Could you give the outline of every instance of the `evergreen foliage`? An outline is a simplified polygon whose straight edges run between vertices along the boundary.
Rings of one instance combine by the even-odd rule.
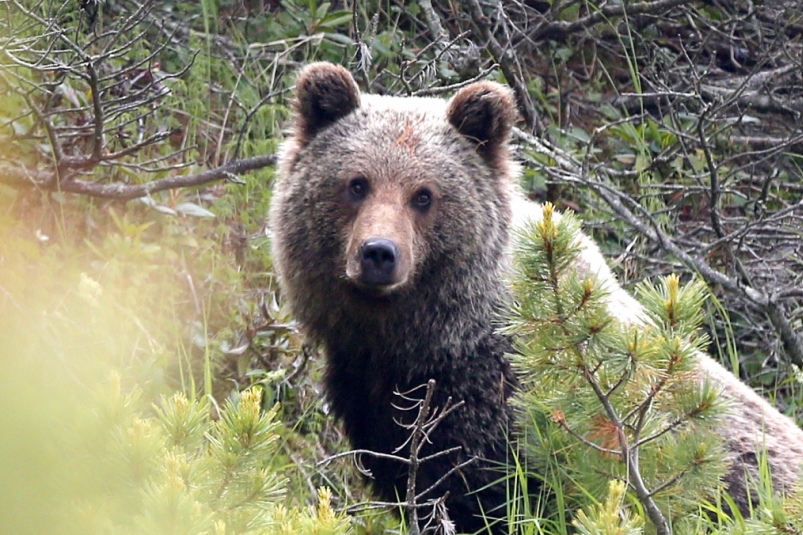
[[[803,492],[784,497],[770,495],[769,474],[762,473],[755,509],[747,520],[731,507],[719,481],[726,469],[722,439],[716,432],[718,417],[728,406],[718,395],[718,389],[696,371],[697,358],[709,342],[701,331],[706,288],[699,280],[681,286],[678,276],[670,275],[654,285],[645,282],[636,287],[643,310],[640,324],[625,324],[615,319],[607,305],[609,290],[593,273],[582,272],[580,259],[579,222],[571,212],[559,215],[546,203],[542,220],[521,231],[514,254],[514,299],[508,332],[514,336],[519,354],[512,356],[522,381],[522,390],[516,401],[528,470],[545,480],[560,506],[542,508],[558,528],[546,532],[567,532],[569,522],[583,535],[618,535],[646,533],[717,533],[726,534],[803,533]],[[660,512],[656,516],[649,510],[654,504]],[[569,519],[566,511],[577,511]]]
[[[154,416],[142,416],[138,391],[122,395],[118,379],[99,396],[95,412],[85,420],[74,444],[76,479],[86,482],[86,491],[70,502],[64,516],[74,523],[73,533],[101,533],[165,535],[284,534],[344,534],[350,531],[349,519],[331,508],[331,491],[325,488],[318,489],[318,507],[304,510],[284,506],[286,481],[273,466],[279,439],[278,406],[266,412],[261,409],[261,389],[253,388],[226,402],[215,421],[209,419],[209,407],[204,403],[188,400],[184,394],[176,393],[152,408]]]
[[[593,273],[585,274],[577,269],[579,222],[570,212],[560,217],[546,204],[543,220],[524,230],[515,253],[514,304],[509,332],[516,336],[519,355],[512,357],[524,384],[517,401],[530,468],[541,474],[557,474],[561,494],[573,510],[606,495],[612,481],[629,481],[627,502],[648,510],[652,499],[667,519],[684,518],[698,510],[700,503],[715,496],[719,479],[724,473],[722,442],[712,429],[723,406],[714,387],[695,373],[696,356],[709,341],[698,329],[703,318],[701,308],[706,287],[697,281],[681,287],[677,276],[666,277],[655,287],[644,283],[637,288],[644,307],[644,325],[626,325],[614,318],[607,306],[608,289]],[[605,526],[618,488],[612,487],[608,503],[576,517],[582,532],[593,533],[592,525]],[[623,521],[622,534],[636,528]]]
[[[579,533],[583,535],[641,535],[643,522],[640,517],[631,515],[630,511],[621,509],[626,490],[625,482],[612,480],[609,485],[609,492],[604,504],[593,506],[577,512],[576,518],[573,523]]]

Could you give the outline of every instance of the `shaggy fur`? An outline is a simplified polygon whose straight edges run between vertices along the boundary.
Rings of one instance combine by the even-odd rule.
[[[399,425],[412,422],[416,414],[394,391],[420,400],[427,380],[437,380],[433,407],[443,407],[449,398],[466,403],[431,433],[424,455],[460,445],[462,451],[427,462],[420,469],[417,492],[429,488],[456,464],[474,455],[482,459],[441,482],[428,498],[448,493],[447,510],[459,531],[475,531],[486,526],[480,515],[504,516],[505,484],[492,484],[502,476],[494,467],[509,460],[507,436],[512,414],[507,402],[517,384],[504,353],[512,351],[508,340],[496,333],[496,319],[509,298],[503,279],[508,266],[509,229],[541,214],[539,206],[524,200],[515,188],[519,170],[509,155],[506,143],[516,112],[509,89],[486,81],[461,89],[451,100],[385,97],[361,94],[349,72],[341,67],[317,62],[301,71],[296,85],[295,126],[283,147],[280,179],[275,188],[271,217],[274,261],[283,293],[307,336],[327,349],[326,391],[335,415],[342,420],[353,447],[407,457],[409,432]],[[728,479],[739,505],[745,505],[744,471],[755,476],[756,445],[765,446],[777,488],[787,488],[798,476],[803,453],[803,432],[706,355],[701,357],[703,371],[723,385],[736,404],[723,431],[731,447],[734,467]],[[625,321],[640,322],[640,305],[618,286],[596,245],[582,235],[585,246],[578,268],[598,272],[612,284],[611,311]],[[362,456],[379,499],[393,501],[406,495],[407,466],[399,462]],[[381,265],[365,251],[375,239],[390,245],[381,251],[391,263]],[[501,522],[495,531],[506,531]]]

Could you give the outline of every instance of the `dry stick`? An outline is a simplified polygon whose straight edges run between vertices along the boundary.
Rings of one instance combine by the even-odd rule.
[[[472,32],[465,30],[452,39],[444,43],[440,41],[432,41],[419,50],[411,60],[401,60],[399,74],[393,76],[401,81],[408,96],[415,96],[442,93],[447,91],[443,88],[435,88],[429,89],[425,88],[417,91],[413,91],[412,86],[421,78],[427,75],[428,70],[436,69],[437,63],[448,56],[452,58],[459,54],[459,50],[454,52],[453,48],[462,40]],[[419,66],[418,71],[408,78],[407,71],[411,66]],[[472,82],[467,80],[450,86],[453,89],[467,85]],[[425,56],[430,49],[435,49],[435,56],[428,60],[424,60]],[[483,76],[487,75],[490,71],[489,69]],[[424,65],[419,65],[423,59]],[[473,80],[477,80],[476,76]]]
[[[164,178],[141,184],[128,184],[118,183],[108,184],[62,177],[58,191],[119,200],[129,200],[147,196],[160,191],[185,187],[197,186],[223,179],[239,181],[237,175],[275,165],[276,155],[271,154],[233,161],[217,168],[188,175],[182,175]],[[57,182],[55,173],[5,165],[0,165],[0,182],[15,185],[29,185],[49,190],[54,189]]]
[[[233,161],[240,157],[239,156],[244,136],[252,119],[263,105],[277,96],[292,90],[294,88],[287,88],[283,89],[272,91],[265,95],[247,114],[239,131],[236,144],[233,153]]]
[[[463,81],[445,86],[424,88],[411,93],[411,96],[430,96],[439,95],[447,93],[451,93],[466,86],[481,80],[485,78],[499,67],[496,63],[489,67],[480,71],[480,73],[473,77]]]
[[[429,434],[450,414],[455,410],[464,405],[464,400],[453,404],[451,396],[447,399],[439,414],[432,416],[431,404],[436,384],[435,379],[430,379],[426,386],[425,398],[419,402],[418,415],[415,422],[404,427],[412,430],[409,440],[410,450],[408,464],[408,475],[406,493],[405,508],[409,513],[410,535],[420,535],[421,531],[419,524],[418,510],[421,506],[417,501],[436,487],[451,474],[474,461],[474,459],[470,459],[451,469],[432,485],[420,493],[416,493],[417,474],[421,463],[445,453],[441,452],[422,458],[420,454],[425,444],[430,443]],[[434,507],[442,500],[438,499],[433,502],[427,502]],[[449,448],[449,451],[458,451],[461,447]],[[404,395],[400,394],[402,398],[407,399]],[[397,450],[404,447],[404,443]]]
[[[803,366],[803,341],[797,335],[786,317],[774,294],[767,295],[750,286],[743,285],[739,281],[711,268],[703,259],[690,255],[679,247],[656,225],[649,226],[636,217],[627,207],[601,184],[588,182],[592,189],[598,194],[622,217],[633,227],[673,255],[680,259],[683,263],[699,272],[709,284],[718,284],[731,291],[744,295],[753,303],[764,309],[779,335],[786,351],[792,361],[799,366]]]
[[[436,48],[440,50],[444,48],[445,42],[449,41],[449,35],[442,25],[439,17],[433,7],[431,0],[420,0],[419,5],[429,28],[430,33]]]
[[[155,191],[186,185],[194,185],[210,180],[209,176],[204,174],[166,179],[143,185],[111,185],[74,179],[78,173],[133,154],[150,145],[160,143],[169,136],[171,132],[160,132],[116,152],[108,153],[105,141],[106,134],[133,121],[142,119],[152,112],[145,112],[130,120],[113,126],[106,125],[124,113],[135,111],[155,103],[166,95],[166,91],[152,92],[157,87],[153,84],[120,97],[103,102],[101,96],[122,85],[127,76],[152,59],[165,48],[166,43],[157,47],[148,57],[111,74],[101,75],[101,67],[103,63],[120,56],[131,47],[133,42],[143,37],[143,33],[114,50],[117,35],[109,33],[112,37],[100,55],[90,56],[77,44],[69,40],[62,28],[58,28],[52,43],[64,42],[78,61],[77,65],[66,67],[64,72],[83,80],[89,87],[90,101],[89,105],[63,110],[40,110],[28,94],[22,94],[31,110],[45,126],[53,155],[53,170],[43,170],[5,165],[0,181],[17,186],[32,186],[45,189],[88,194],[96,196],[125,199],[143,196]],[[88,112],[92,118],[88,124],[79,126],[56,127],[50,118],[68,112]],[[66,155],[61,144],[74,136],[90,138],[92,146],[90,154]],[[119,33],[130,30],[140,21],[153,2],[149,0],[125,20]],[[52,48],[37,52],[39,60],[29,68],[43,72],[48,71],[41,63],[51,60]],[[34,13],[22,9],[23,14],[39,25],[52,25],[54,20],[43,19]],[[212,172],[212,181],[219,172],[230,178],[235,176],[225,167]],[[178,73],[166,75],[163,79],[179,77],[191,67],[191,62]],[[246,170],[255,162],[244,162],[231,167]],[[171,170],[169,166],[157,170],[164,172]],[[128,166],[121,161],[110,165]]]
[[[355,457],[355,459],[360,455],[369,455],[373,457],[390,460],[405,464],[409,464],[410,460],[404,457],[391,454],[387,454],[365,449],[357,449],[355,450],[351,450],[329,456],[319,462],[317,466],[323,466],[334,460],[344,457]],[[370,475],[370,472],[366,470],[360,470],[363,474]]]
[[[719,166],[715,163],[706,134],[706,122],[709,116],[715,108],[710,104],[704,104],[696,126],[701,148],[704,154],[710,182],[709,201],[709,208],[712,227],[717,237],[717,241],[728,244],[730,242],[724,240],[726,235],[722,225],[718,204],[719,198],[721,192],[719,174]],[[725,109],[733,103],[744,96],[747,87],[763,87],[770,73],[777,72],[779,76],[791,71],[788,66],[765,73],[757,72],[763,63],[759,63],[754,68],[752,73],[738,80],[738,88],[720,104],[720,109]],[[733,254],[733,266],[743,282],[750,286],[754,285],[752,279],[738,256]],[[736,244],[736,251],[740,249],[750,227],[748,223]],[[705,95],[705,91],[701,89],[703,85],[699,76],[695,74],[694,79],[698,92]],[[683,52],[689,62],[691,61],[684,47]],[[721,130],[725,129],[724,125]]]
[[[565,40],[571,34],[586,30],[591,26],[612,18],[624,15],[626,10],[628,17],[647,13],[662,14],[668,9],[690,3],[692,0],[659,0],[657,1],[647,1],[636,3],[625,2],[621,4],[612,4],[595,11],[591,14],[571,22],[567,21],[556,21],[542,23],[529,33],[528,38],[534,40],[547,39],[559,41]]]
[[[86,160],[86,165],[96,166],[100,161],[105,143],[103,133],[105,118],[104,108],[102,104],[96,64],[101,62],[94,60],[88,60],[85,65],[89,79],[89,85],[93,110],[93,137],[92,141],[93,145],[92,152]],[[69,165],[66,161],[58,162],[58,166]]]
[[[192,29],[189,21],[181,17],[178,12],[158,11],[149,8],[142,18],[147,18],[163,35],[169,39],[169,44],[183,48],[187,48],[187,43],[191,38],[204,39],[208,37],[212,40],[214,50],[226,53],[227,57],[233,57],[240,47],[227,37],[217,34],[210,34]],[[142,4],[135,1],[123,1],[109,2],[103,7],[107,7],[117,16],[127,16],[131,9],[139,10],[147,4],[157,4],[151,0],[148,0]]]
[[[418,456],[423,435],[423,429],[429,415],[430,407],[435,386],[435,380],[430,379],[427,384],[427,388],[425,397],[420,406],[418,416],[415,423],[415,427],[411,437],[410,446],[410,461],[408,467],[408,473],[406,493],[406,504],[416,504],[416,480],[420,462]],[[418,511],[416,507],[408,508],[410,531],[410,535],[420,535],[420,529],[418,519]]]
[[[588,181],[587,184],[618,214],[631,226],[680,260],[685,264],[700,273],[709,284],[717,284],[731,291],[745,296],[753,303],[764,309],[780,337],[783,345],[792,362],[803,367],[803,341],[797,335],[786,317],[774,294],[768,295],[761,292],[752,287],[743,285],[737,280],[715,270],[702,259],[688,253],[675,244],[657,225],[650,226],[639,219],[616,197],[620,192],[611,192],[601,183]]]
[[[368,70],[372,61],[370,47],[364,43],[362,37],[359,26],[359,19],[358,2],[355,1],[352,6],[352,30],[354,34],[354,41],[356,45],[356,49],[354,59],[358,73],[361,74],[367,87],[371,86],[370,85]]]
[[[422,457],[420,455],[424,445],[432,443],[428,436],[447,416],[464,405],[464,401],[453,403],[450,396],[438,412],[431,407],[436,381],[431,379],[426,385],[425,399],[416,399],[408,397],[403,393],[395,393],[403,399],[416,402],[410,409],[418,407],[418,414],[414,423],[407,425],[396,422],[411,432],[408,438],[391,454],[381,453],[368,450],[354,450],[330,456],[319,462],[318,466],[325,465],[333,460],[347,456],[356,456],[362,454],[406,464],[408,468],[408,474],[405,501],[400,503],[396,502],[380,502],[374,501],[358,503],[349,507],[347,511],[351,512],[388,507],[402,507],[407,511],[410,535],[422,535],[418,510],[427,507],[433,507],[433,512],[423,516],[430,518],[423,531],[427,531],[427,527],[432,521],[439,505],[443,504],[448,494],[434,499],[428,499],[423,503],[418,502],[453,474],[476,461],[478,457],[472,457],[453,466],[436,481],[423,491],[416,493],[417,476],[420,465],[433,459],[463,450],[460,445]],[[403,457],[394,454],[409,444],[409,457]],[[368,471],[358,466],[359,471],[370,476]],[[420,386],[413,389],[418,390]]]
[[[721,192],[719,173],[719,168],[715,162],[706,134],[705,128],[708,115],[713,108],[709,105],[705,105],[697,121],[697,130],[700,142],[700,146],[704,154],[707,168],[708,168],[710,185],[709,194],[709,207],[711,224],[718,240],[722,240],[726,234],[722,224],[721,217],[719,211],[719,200]],[[743,280],[752,286],[752,280],[743,264],[736,254],[729,253],[733,255],[733,264],[736,270]],[[742,242],[740,238],[736,247],[738,251]],[[745,233],[742,238],[745,236],[749,225],[745,229]]]

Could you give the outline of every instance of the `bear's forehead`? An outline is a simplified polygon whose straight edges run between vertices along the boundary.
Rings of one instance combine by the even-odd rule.
[[[419,156],[443,154],[464,148],[459,146],[459,134],[449,123],[446,113],[446,100],[430,98],[391,97],[371,95],[363,95],[360,107],[352,113],[341,119],[339,132],[332,132],[332,137],[341,139],[342,147],[366,157],[372,156],[384,156],[394,152],[402,156],[409,156],[415,154]],[[347,141],[343,142],[343,134],[347,134]]]
[[[315,174],[325,178],[343,177],[361,173],[373,180],[405,185],[414,184],[437,176],[441,183],[452,182],[452,177],[461,176],[463,182],[486,182],[490,171],[482,162],[471,143],[462,137],[449,121],[447,116],[448,100],[437,98],[415,97],[394,97],[363,94],[358,108],[315,136],[309,145],[302,149],[301,156],[305,169],[315,169]]]
[[[377,132],[397,133],[402,130],[410,134],[412,130],[430,134],[451,132],[446,113],[446,102],[440,99],[420,98],[380,97],[373,95],[363,95],[361,106],[350,116],[345,119],[355,121],[360,128]]]
[[[421,116],[425,116],[433,120],[446,121],[446,115],[447,101],[443,99],[423,97],[401,97],[361,94],[361,107],[368,111]]]

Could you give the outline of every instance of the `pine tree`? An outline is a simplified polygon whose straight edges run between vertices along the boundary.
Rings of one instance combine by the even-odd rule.
[[[708,344],[708,338],[699,331],[706,292],[703,284],[695,281],[683,286],[675,275],[662,279],[655,286],[645,283],[636,288],[644,308],[645,323],[631,326],[618,321],[608,306],[606,286],[592,274],[581,274],[576,265],[579,248],[579,224],[571,212],[560,216],[547,204],[542,219],[523,232],[514,255],[515,273],[513,283],[515,302],[508,332],[516,338],[518,354],[512,358],[524,385],[517,402],[528,466],[537,474],[554,474],[555,491],[571,509],[594,506],[609,496],[621,495],[622,516],[629,507],[645,513],[658,533],[668,533],[681,522],[689,522],[703,501],[714,499],[724,468],[722,439],[712,430],[724,406],[715,387],[696,372],[696,358]],[[577,527],[585,533],[632,533],[635,527],[622,526],[620,531],[604,528],[612,506],[610,500],[595,514],[577,513]],[[611,482],[627,482],[627,496],[612,487]]]
[[[278,406],[266,412],[261,407],[261,389],[249,389],[227,401],[221,409],[217,421],[210,420],[208,404],[190,400],[182,393],[176,393],[150,408],[151,416],[143,416],[146,410],[137,391],[123,395],[118,380],[112,380],[111,385],[98,396],[95,409],[74,432],[71,455],[76,474],[68,490],[76,496],[63,516],[72,524],[66,533],[177,535],[260,535],[287,534],[344,535],[350,532],[349,518],[332,510],[330,490],[318,489],[318,506],[305,509],[285,506],[285,480],[274,466],[279,440]]]

